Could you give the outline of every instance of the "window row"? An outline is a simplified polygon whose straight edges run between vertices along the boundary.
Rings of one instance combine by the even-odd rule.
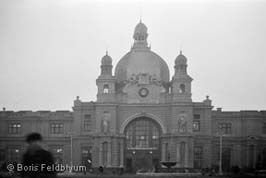
[[[50,133],[53,134],[63,134],[64,132],[64,124],[62,123],[54,123],[50,124]]]
[[[9,124],[8,127],[8,134],[21,134],[21,124],[19,123],[11,123],[13,124]]]
[[[64,134],[64,123],[57,122],[55,123],[50,123],[49,128],[50,135],[51,134]],[[9,123],[8,126],[8,134],[15,135],[23,134],[22,133],[22,124],[20,123]],[[88,132],[92,130],[92,118],[90,114],[86,114],[88,115],[84,115],[83,126],[83,128],[82,128],[84,132]]]
[[[128,136],[133,134],[133,132],[137,132],[138,135],[142,135],[147,134],[148,130],[147,122],[142,122],[144,123],[136,123],[137,125],[133,127],[136,127],[135,131],[133,131],[134,129],[132,126],[128,131]],[[218,132],[221,134],[232,134],[232,123],[225,122],[223,123],[218,123]],[[16,135],[21,134],[22,130],[22,124],[20,123],[12,123],[8,124],[8,134]],[[50,133],[53,134],[63,134],[64,132],[64,124],[62,123],[51,123],[50,126]],[[91,115],[84,115],[83,126],[83,130],[84,132],[88,132],[92,131],[92,120]],[[193,127],[193,132],[197,132],[200,131],[200,115],[195,116],[194,114]],[[262,133],[266,135],[266,123],[262,123]],[[156,133],[156,129],[154,126],[155,131],[154,129],[155,136],[154,134],[153,137],[156,137],[158,133]],[[143,127],[138,127],[139,124],[144,124]]]
[[[20,123],[11,123],[13,124],[8,124],[8,134],[17,135],[21,134],[22,132],[22,124]],[[62,123],[51,123],[50,126],[50,133],[53,134],[63,134],[64,132],[64,124]]]
[[[22,158],[22,154],[25,152],[22,150],[22,146],[16,145],[18,146],[13,145],[15,146],[7,146],[9,147],[5,150],[6,149],[0,149],[0,162],[5,161],[17,162],[21,162]],[[63,146],[61,145],[51,145],[53,146],[49,146],[49,149],[53,155],[54,159],[56,164],[63,164]]]

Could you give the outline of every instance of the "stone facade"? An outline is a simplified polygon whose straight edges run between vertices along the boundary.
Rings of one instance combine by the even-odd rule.
[[[175,72],[171,80],[169,80],[169,68],[162,58],[150,50],[147,44],[147,28],[141,21],[135,28],[134,37],[134,44],[129,52],[120,60],[115,69],[114,76],[112,70],[112,58],[106,53],[101,62],[101,73],[96,82],[98,88],[97,101],[93,102],[83,102],[78,96],[74,102],[73,111],[39,111],[35,112],[29,111],[21,111],[17,112],[4,110],[0,112],[0,161],[20,161],[20,157],[25,149],[24,139],[26,134],[34,131],[42,134],[47,146],[54,154],[57,163],[83,165],[94,168],[101,166],[108,168],[123,168],[127,171],[135,171],[139,169],[152,169],[164,162],[175,162],[175,168],[201,168],[219,166],[219,158],[220,138],[222,137],[223,148],[222,161],[224,171],[233,166],[256,168],[256,166],[266,164],[266,111],[253,111],[225,112],[220,109],[214,110],[208,95],[203,102],[193,102],[191,98],[191,87],[192,79],[187,72],[187,58],[180,52],[175,61]]]

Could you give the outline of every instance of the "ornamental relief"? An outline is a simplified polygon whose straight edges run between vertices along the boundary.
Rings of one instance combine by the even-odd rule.
[[[157,75],[151,75],[147,73],[140,73],[138,74],[131,74],[127,80],[123,81],[123,85],[121,82],[117,86],[118,91],[120,91],[124,94],[124,98],[126,102],[131,103],[140,103],[144,102],[149,103],[159,103],[160,99],[162,95],[161,94],[168,92],[168,83],[164,82],[163,83]]]
[[[126,85],[145,85],[150,84],[160,86],[162,86],[162,83],[161,82],[155,74],[153,75],[151,75],[147,73],[138,73],[140,74],[135,75],[137,74],[132,74],[127,81],[124,81],[128,84]]]
[[[148,85],[150,86],[154,86],[159,88],[159,93],[163,93],[168,92],[170,87],[170,83],[165,82],[161,81],[159,77],[155,74],[152,75],[148,73],[141,73],[137,74],[131,74],[128,78],[128,79],[116,84],[116,87],[117,91],[125,94],[128,93],[128,92],[132,86],[138,88],[137,90]]]

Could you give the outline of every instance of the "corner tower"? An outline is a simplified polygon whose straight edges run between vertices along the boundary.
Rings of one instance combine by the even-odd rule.
[[[172,88],[173,98],[173,102],[192,102],[191,95],[192,97],[191,90],[191,83],[193,79],[187,74],[187,59],[182,53],[182,51],[180,51],[180,53],[175,60],[175,64],[174,69],[175,67],[175,73],[172,79]]]
[[[115,78],[112,74],[112,59],[108,54],[108,52],[106,52],[106,55],[102,57],[101,64],[101,73],[96,82],[98,89],[97,98],[97,102],[111,102],[115,101]]]

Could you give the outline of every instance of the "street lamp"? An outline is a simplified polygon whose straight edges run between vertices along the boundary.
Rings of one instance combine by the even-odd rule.
[[[71,133],[70,138],[70,142],[71,146],[70,149],[71,147],[70,151],[71,149],[70,154],[70,161],[71,169],[73,165],[73,137]],[[72,168],[71,170],[70,168],[70,173],[72,170]]]
[[[71,169],[73,166],[73,137],[74,133],[73,132],[69,132],[68,134],[70,137],[70,163]],[[72,168],[71,170],[70,168],[70,174],[72,172]]]
[[[155,166],[153,160],[153,151],[149,151],[149,153],[151,156],[151,161],[152,171],[154,171]]]

